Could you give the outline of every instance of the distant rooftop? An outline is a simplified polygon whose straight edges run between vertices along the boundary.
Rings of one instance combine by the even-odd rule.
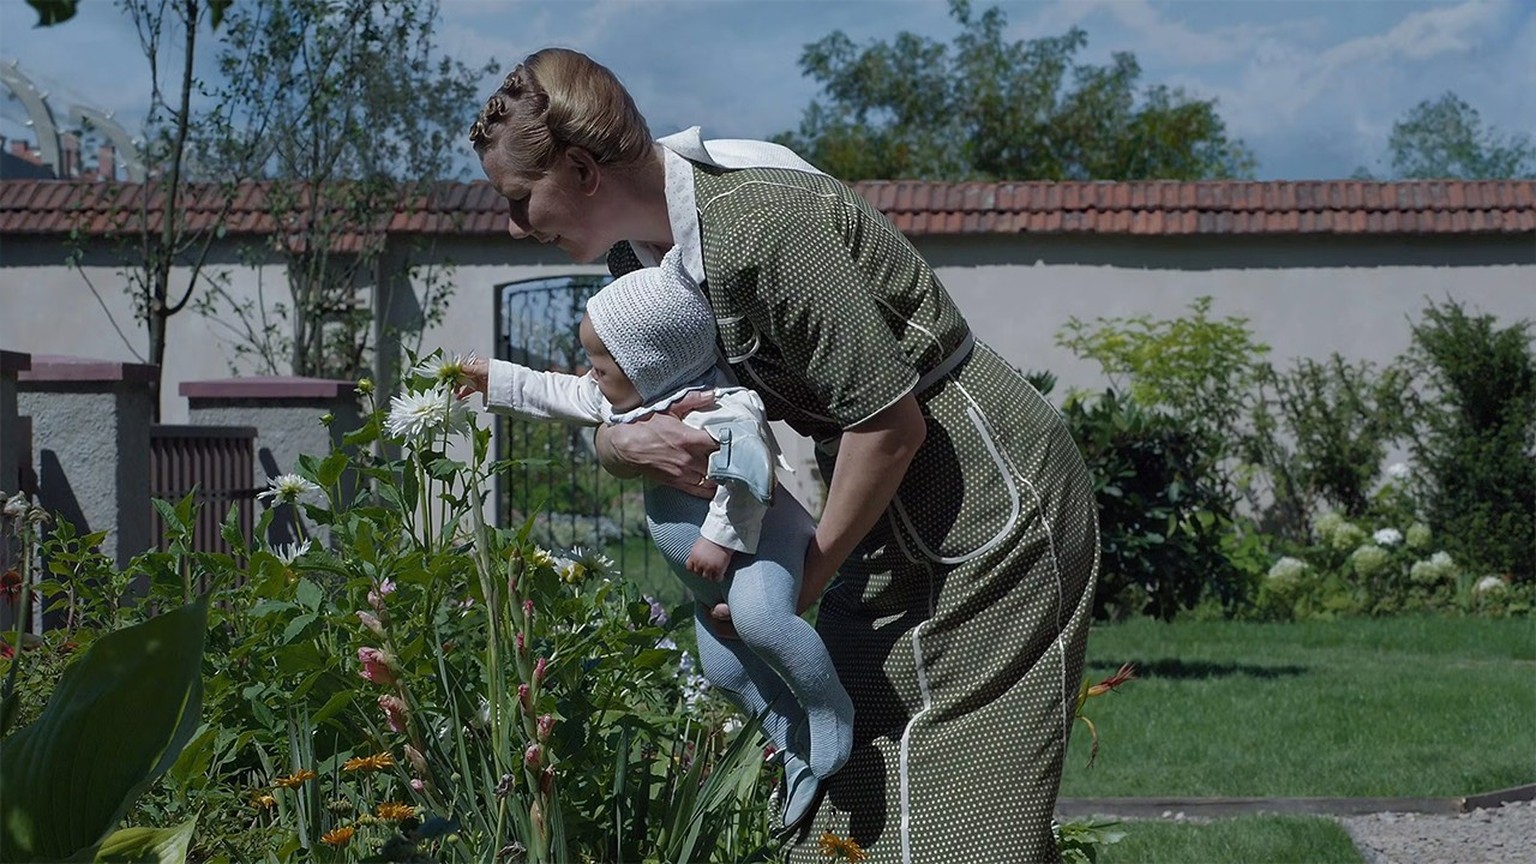
[[[1016,182],[952,183],[925,181],[863,181],[851,185],[909,236],[1045,234],[1098,235],[1423,235],[1524,234],[1536,231],[1536,180],[1375,182],[1351,181],[1256,181]],[[61,234],[75,229],[97,235],[135,229],[143,212],[152,223],[159,219],[161,202],[156,184],[8,179],[0,184],[0,234]],[[506,203],[487,182],[437,184],[427,195],[401,205],[379,229],[350,239],[352,244],[387,234],[503,235],[506,225]],[[269,184],[241,183],[228,200],[214,184],[195,187],[184,199],[190,224],[207,226],[222,220],[230,234],[270,234],[277,230],[266,208]],[[302,238],[303,224],[286,225],[290,237]]]

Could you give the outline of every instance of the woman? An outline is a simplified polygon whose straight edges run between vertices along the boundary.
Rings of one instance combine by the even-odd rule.
[[[1057,413],[1015,370],[975,339],[934,273],[886,219],[850,190],[780,147],[759,142],[703,142],[694,129],[656,142],[623,86],[606,68],[576,52],[552,48],[527,57],[490,99],[470,133],[489,181],[509,201],[509,233],[558,245],[578,262],[606,254],[615,273],[653,264],[674,245],[708,298],[719,325],[722,354],[741,383],[759,392],[770,414],[814,440],[829,488],[820,522],[806,555],[800,609],[820,601],[817,627],[855,704],[854,750],[849,763],[829,780],[814,819],[798,832],[792,860],[821,860],[814,843],[824,831],[853,837],[875,862],[1048,861],[1058,857],[1050,828],[1083,660],[1099,546],[1091,486],[1082,461]],[[704,493],[710,439],[669,416],[603,431],[598,446],[609,469]]]

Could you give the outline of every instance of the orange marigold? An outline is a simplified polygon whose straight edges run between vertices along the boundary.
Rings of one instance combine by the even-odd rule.
[[[343,766],[343,771],[350,772],[362,771],[369,772],[375,772],[385,770],[394,766],[395,761],[392,755],[386,751],[368,756],[354,758],[346,761]]]
[[[377,805],[375,813],[379,819],[391,821],[401,821],[415,816],[415,809],[412,805],[395,802],[385,802]]]
[[[821,854],[839,860],[858,862],[864,861],[867,855],[857,842],[850,838],[840,837],[830,832],[824,832],[820,838],[819,844]]]
[[[356,830],[351,826],[343,826],[332,830],[321,837],[321,843],[335,847],[341,847],[347,845],[351,840]]]
[[[253,797],[251,801],[252,806],[262,809],[270,809],[276,806],[276,798],[269,794],[262,794]]]
[[[292,774],[278,779],[274,783],[275,788],[296,789],[306,781],[314,779],[316,775],[314,771],[307,769],[302,769]]]

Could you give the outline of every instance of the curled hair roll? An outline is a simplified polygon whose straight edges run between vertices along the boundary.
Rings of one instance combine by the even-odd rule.
[[[547,169],[566,147],[577,146],[586,150],[601,164],[627,164],[641,160],[651,151],[652,139],[647,125],[626,89],[611,71],[577,51],[551,48],[530,55],[509,73],[481,111],[470,130],[471,143],[481,155],[496,147],[515,169],[532,173]]]

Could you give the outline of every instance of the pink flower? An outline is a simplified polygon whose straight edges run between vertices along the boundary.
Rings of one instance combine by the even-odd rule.
[[[409,782],[410,787],[418,793],[423,792],[425,787],[423,780],[419,778],[412,778]]]
[[[546,742],[549,738],[556,721],[552,715],[548,714],[544,714],[539,717],[537,721],[537,737],[540,742]]]
[[[378,696],[378,704],[385,714],[388,728],[393,732],[402,733],[407,732],[407,720],[408,710],[404,700],[397,696],[391,695]]]
[[[531,771],[537,770],[541,759],[541,749],[539,744],[535,743],[528,746],[524,753],[525,767]]]
[[[384,629],[381,620],[374,614],[363,611],[357,611],[356,614],[363,626],[376,635],[384,636]]]
[[[388,653],[376,648],[368,647],[358,648],[358,658],[363,667],[360,673],[361,677],[369,681],[387,686],[395,683],[396,679],[393,667],[394,659]]]
[[[369,591],[367,597],[368,603],[377,611],[383,612],[383,598],[391,594],[396,590],[396,586],[393,580],[386,578],[380,582],[377,588]]]
[[[412,767],[418,774],[423,775],[428,774],[428,765],[422,753],[411,745],[407,744],[404,748],[404,752],[407,760]]]
[[[541,657],[536,660],[533,671],[534,684],[538,684],[542,683],[547,673],[547,658]]]
[[[531,620],[534,610],[534,605],[533,600],[529,599],[524,601],[523,608],[525,619]]]
[[[532,716],[533,710],[530,687],[526,684],[519,684],[517,690],[519,704],[525,714]]]
[[[517,653],[520,656],[526,654],[526,641],[524,635],[518,632],[515,636],[515,645]]]

